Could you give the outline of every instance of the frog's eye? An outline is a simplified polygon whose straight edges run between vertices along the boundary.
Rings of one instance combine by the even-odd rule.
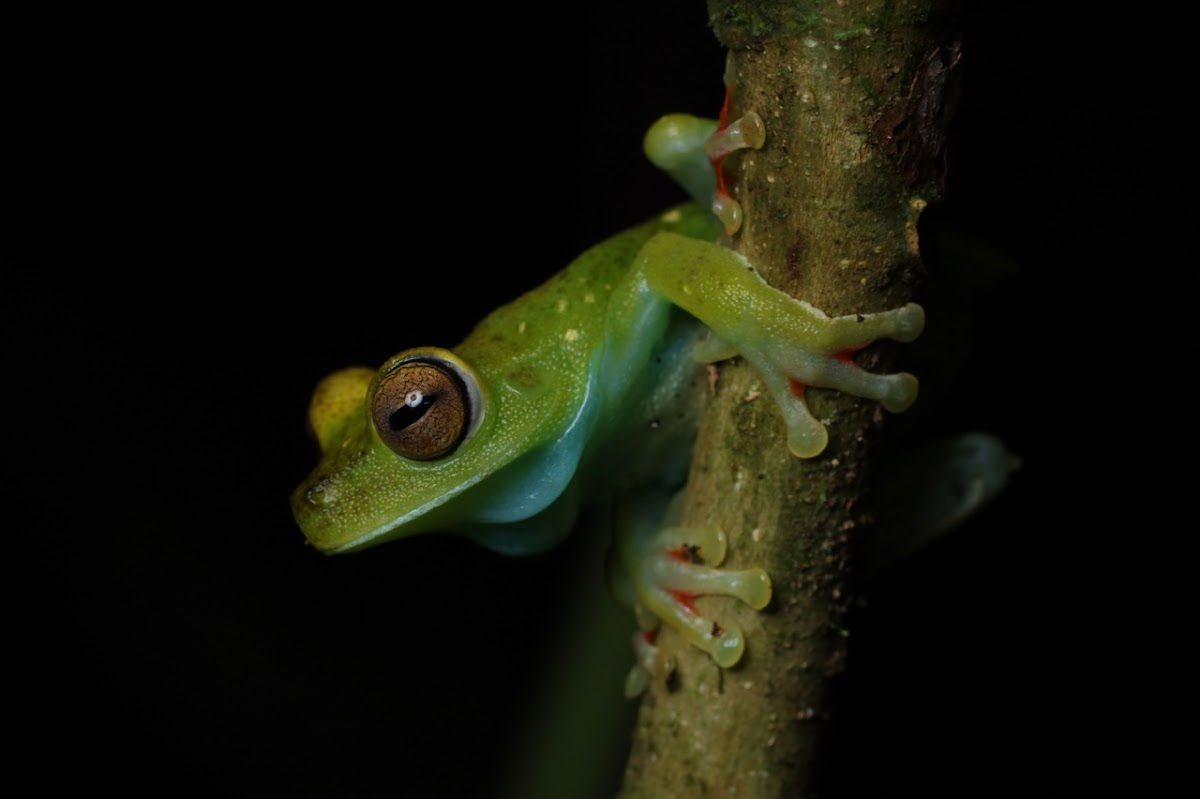
[[[371,397],[372,421],[379,436],[389,448],[402,457],[424,461],[439,459],[451,453],[466,440],[478,425],[480,411],[478,390],[474,377],[462,362],[424,352],[418,355],[400,356],[380,376]]]

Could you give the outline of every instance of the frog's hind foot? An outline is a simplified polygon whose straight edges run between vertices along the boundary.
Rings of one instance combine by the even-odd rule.
[[[704,149],[716,175],[717,185],[711,200],[711,212],[722,222],[726,235],[733,236],[740,228],[743,216],[742,207],[731,195],[726,187],[722,163],[725,157],[737,150],[762,148],[765,142],[765,126],[760,116],[753,111],[748,111],[745,115],[724,126],[718,128],[705,142]]]
[[[644,150],[649,160],[679,183],[697,203],[708,205],[721,223],[727,235],[732,236],[740,227],[743,215],[741,206],[726,189],[722,164],[725,157],[739,150],[759,149],[765,144],[765,125],[757,113],[750,111],[727,125],[711,120],[684,114],[672,114],[662,117],[651,126],[644,139]]]

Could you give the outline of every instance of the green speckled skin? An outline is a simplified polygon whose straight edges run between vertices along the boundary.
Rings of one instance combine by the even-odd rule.
[[[474,531],[482,524],[519,521],[524,511],[507,509],[513,503],[498,489],[479,494],[470,505],[452,499],[524,456],[522,481],[539,485],[538,494],[554,493],[533,503],[536,512],[558,496],[572,479],[579,459],[599,449],[592,437],[600,421],[622,415],[613,405],[620,404],[643,370],[668,321],[669,305],[629,272],[636,254],[653,235],[663,230],[711,240],[717,236],[715,221],[701,208],[689,204],[615,236],[590,249],[545,284],[491,313],[453,352],[477,374],[485,410],[476,434],[448,459],[424,463],[400,458],[381,442],[368,422],[363,402],[353,406],[335,423],[314,417],[314,426],[341,429],[342,436],[322,443],[323,461],[293,494],[292,507],[298,522],[313,546],[326,551],[345,551],[428,530]],[[579,451],[560,458],[544,451],[568,434]],[[354,372],[348,391],[368,392],[360,372]],[[602,369],[604,389],[587,390]],[[537,540],[527,549],[534,552],[554,542]],[[519,552],[520,546],[503,544],[497,548]],[[524,496],[534,490],[505,486]]]
[[[699,362],[741,355],[754,367],[781,410],[789,449],[798,457],[817,456],[827,444],[826,427],[809,413],[803,397],[806,386],[827,387],[878,400],[890,411],[904,410],[917,396],[912,375],[872,375],[854,364],[848,353],[884,336],[908,342],[920,334],[925,319],[919,306],[834,318],[767,285],[747,259],[713,242],[734,230],[741,211],[727,194],[715,193],[712,205],[725,211],[722,222],[698,203],[680,206],[587,250],[550,281],[490,314],[453,352],[434,347],[404,350],[375,371],[360,367],[337,372],[317,386],[309,416],[322,451],[320,464],[292,495],[293,514],[310,543],[326,553],[346,552],[434,529],[465,534],[498,551],[522,555],[547,549],[570,531],[582,501],[635,496],[618,515],[615,582],[642,610],[648,637],[661,619],[726,667],[738,662],[744,645],[738,627],[702,617],[689,601],[700,593],[730,595],[757,609],[771,601],[771,579],[760,569],[722,571],[726,543],[721,532],[664,527],[666,497],[683,483],[695,433]],[[718,142],[721,152],[762,145],[762,130],[739,119],[718,132],[713,122],[677,114],[656,122],[646,137],[647,154],[696,195],[716,189],[706,148]],[[667,669],[647,636],[638,643],[641,673],[662,675]]]

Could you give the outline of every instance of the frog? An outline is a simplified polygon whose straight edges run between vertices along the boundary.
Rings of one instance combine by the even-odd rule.
[[[724,669],[737,665],[745,649],[744,633],[733,621],[708,617],[694,602],[699,595],[724,595],[760,611],[772,601],[771,577],[761,568],[723,569],[728,542],[722,530],[680,527],[679,508],[697,429],[704,371],[718,361],[740,356],[752,366],[779,409],[786,446],[796,458],[816,457],[827,447],[828,429],[808,410],[807,387],[835,390],[878,402],[889,412],[903,412],[917,399],[917,379],[909,373],[877,374],[855,365],[852,353],[882,338],[909,343],[922,333],[925,311],[915,302],[880,312],[832,316],[767,284],[751,261],[728,246],[742,222],[742,210],[723,184],[722,161],[732,153],[764,147],[765,127],[753,110],[730,122],[725,111],[718,120],[673,113],[654,122],[644,138],[645,155],[684,188],[692,198],[589,248],[549,280],[490,313],[454,348],[422,345],[400,351],[377,368],[358,366],[336,371],[317,384],[307,417],[321,454],[318,464],[290,496],[293,515],[309,544],[326,554],[350,553],[427,532],[459,533],[498,553],[520,556],[544,552],[565,539],[584,509],[609,502],[614,509],[609,573],[614,593],[635,609],[639,629],[632,639],[637,657],[625,693],[636,696],[651,677],[670,679],[675,665],[654,643],[662,624],[674,629]]]

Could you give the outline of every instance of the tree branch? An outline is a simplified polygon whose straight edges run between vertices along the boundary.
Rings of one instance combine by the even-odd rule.
[[[711,598],[746,630],[748,645],[743,662],[727,672],[665,630],[659,641],[678,661],[678,679],[672,689],[653,685],[643,700],[623,789],[624,797],[736,795],[740,797],[794,796],[811,786],[830,680],[845,667],[850,537],[871,522],[862,497],[883,412],[876,404],[811,388],[806,395],[815,416],[828,422],[830,443],[822,455],[802,462],[789,455],[779,414],[750,367],[737,361],[723,364],[699,436],[690,478],[684,524],[717,524],[730,536],[729,568],[764,567],[774,580],[774,601],[761,614]],[[916,224],[923,208],[938,197],[944,169],[944,129],[952,108],[957,46],[946,34],[945,4],[936,0],[894,3],[800,3],[709,0],[710,19],[720,41],[730,50],[731,118],[754,109],[767,124],[766,147],[726,162],[746,215],[733,244],[771,284],[834,315],[890,309],[910,299],[922,273]],[[859,353],[858,362],[875,371],[886,368],[897,348],[885,342]]]

